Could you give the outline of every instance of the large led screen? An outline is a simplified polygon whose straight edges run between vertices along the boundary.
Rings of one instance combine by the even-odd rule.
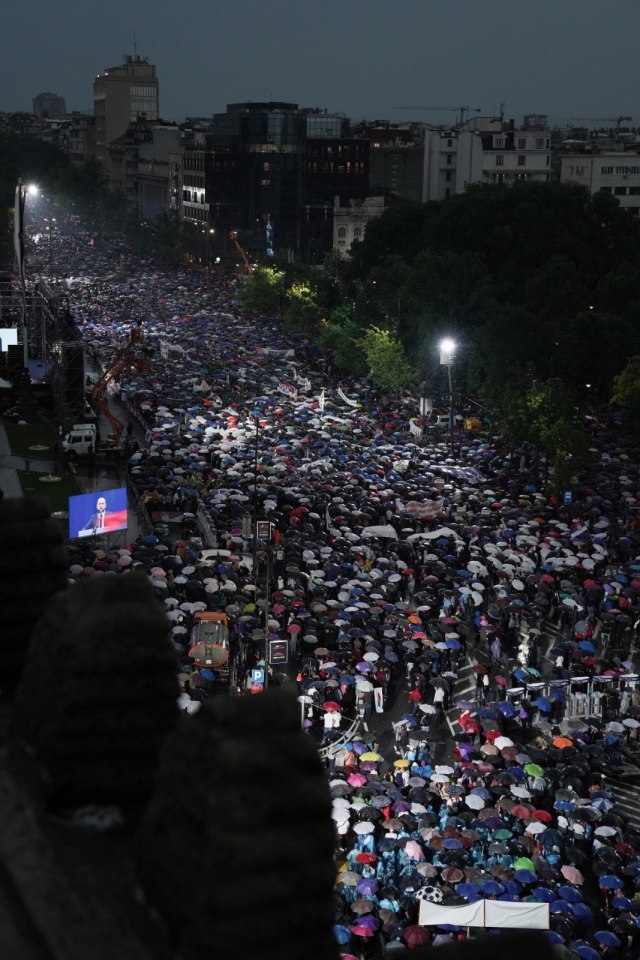
[[[80,537],[97,536],[127,529],[127,493],[126,488],[116,488],[73,496],[69,498],[69,535],[71,539]]]

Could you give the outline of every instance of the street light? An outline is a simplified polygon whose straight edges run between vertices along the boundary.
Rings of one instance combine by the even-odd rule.
[[[452,370],[454,362],[456,346],[455,341],[449,338],[445,338],[439,343],[440,357],[440,365],[446,366],[448,373],[449,395],[449,417],[450,437],[451,453],[454,454],[454,408],[453,387]]]
[[[52,232],[57,218],[44,218],[45,225],[47,223],[48,237],[48,243],[49,247],[48,251],[49,257],[49,279],[50,283],[53,283],[53,268],[52,245]]]
[[[36,196],[40,193],[36,184],[24,185],[19,178],[16,188],[14,214],[14,247],[22,296],[22,324],[23,346],[23,367],[28,371],[28,346],[26,290],[24,244],[24,216],[26,199],[27,195]]]

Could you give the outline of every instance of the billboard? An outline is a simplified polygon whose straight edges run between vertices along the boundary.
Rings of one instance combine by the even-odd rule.
[[[127,528],[127,491],[124,487],[92,492],[69,497],[69,538],[73,539],[81,537],[97,536],[122,530]]]
[[[0,352],[6,352],[9,345],[10,346],[18,346],[18,332],[17,328],[9,327],[11,328],[0,327]]]

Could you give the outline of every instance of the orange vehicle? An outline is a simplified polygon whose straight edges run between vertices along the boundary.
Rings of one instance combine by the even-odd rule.
[[[218,680],[225,683],[233,682],[232,674],[234,665],[232,661],[229,622],[228,616],[224,612],[197,611],[194,617],[194,624],[191,635],[191,646],[187,654],[194,659],[198,667],[210,669],[216,674]]]

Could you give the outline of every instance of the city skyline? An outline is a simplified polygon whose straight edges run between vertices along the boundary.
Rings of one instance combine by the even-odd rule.
[[[47,89],[65,98],[68,110],[92,110],[92,83],[97,74],[136,53],[158,66],[161,118],[180,122],[187,116],[205,116],[224,110],[227,103],[248,100],[281,100],[343,113],[357,119],[423,120],[433,123],[453,123],[458,107],[480,108],[482,115],[498,115],[504,102],[506,118],[541,112],[558,124],[581,117],[599,119],[627,116],[640,123],[632,95],[638,70],[635,46],[640,24],[640,7],[631,0],[618,0],[614,9],[598,0],[540,0],[535,4],[497,0],[449,0],[444,4],[426,0],[331,0],[309,8],[289,0],[220,0],[210,7],[187,0],[177,8],[166,0],[113,0],[110,4],[90,9],[65,0],[53,6],[39,0],[6,10],[0,73],[0,112],[31,111],[33,97]],[[396,110],[413,105],[448,108],[439,110]]]

